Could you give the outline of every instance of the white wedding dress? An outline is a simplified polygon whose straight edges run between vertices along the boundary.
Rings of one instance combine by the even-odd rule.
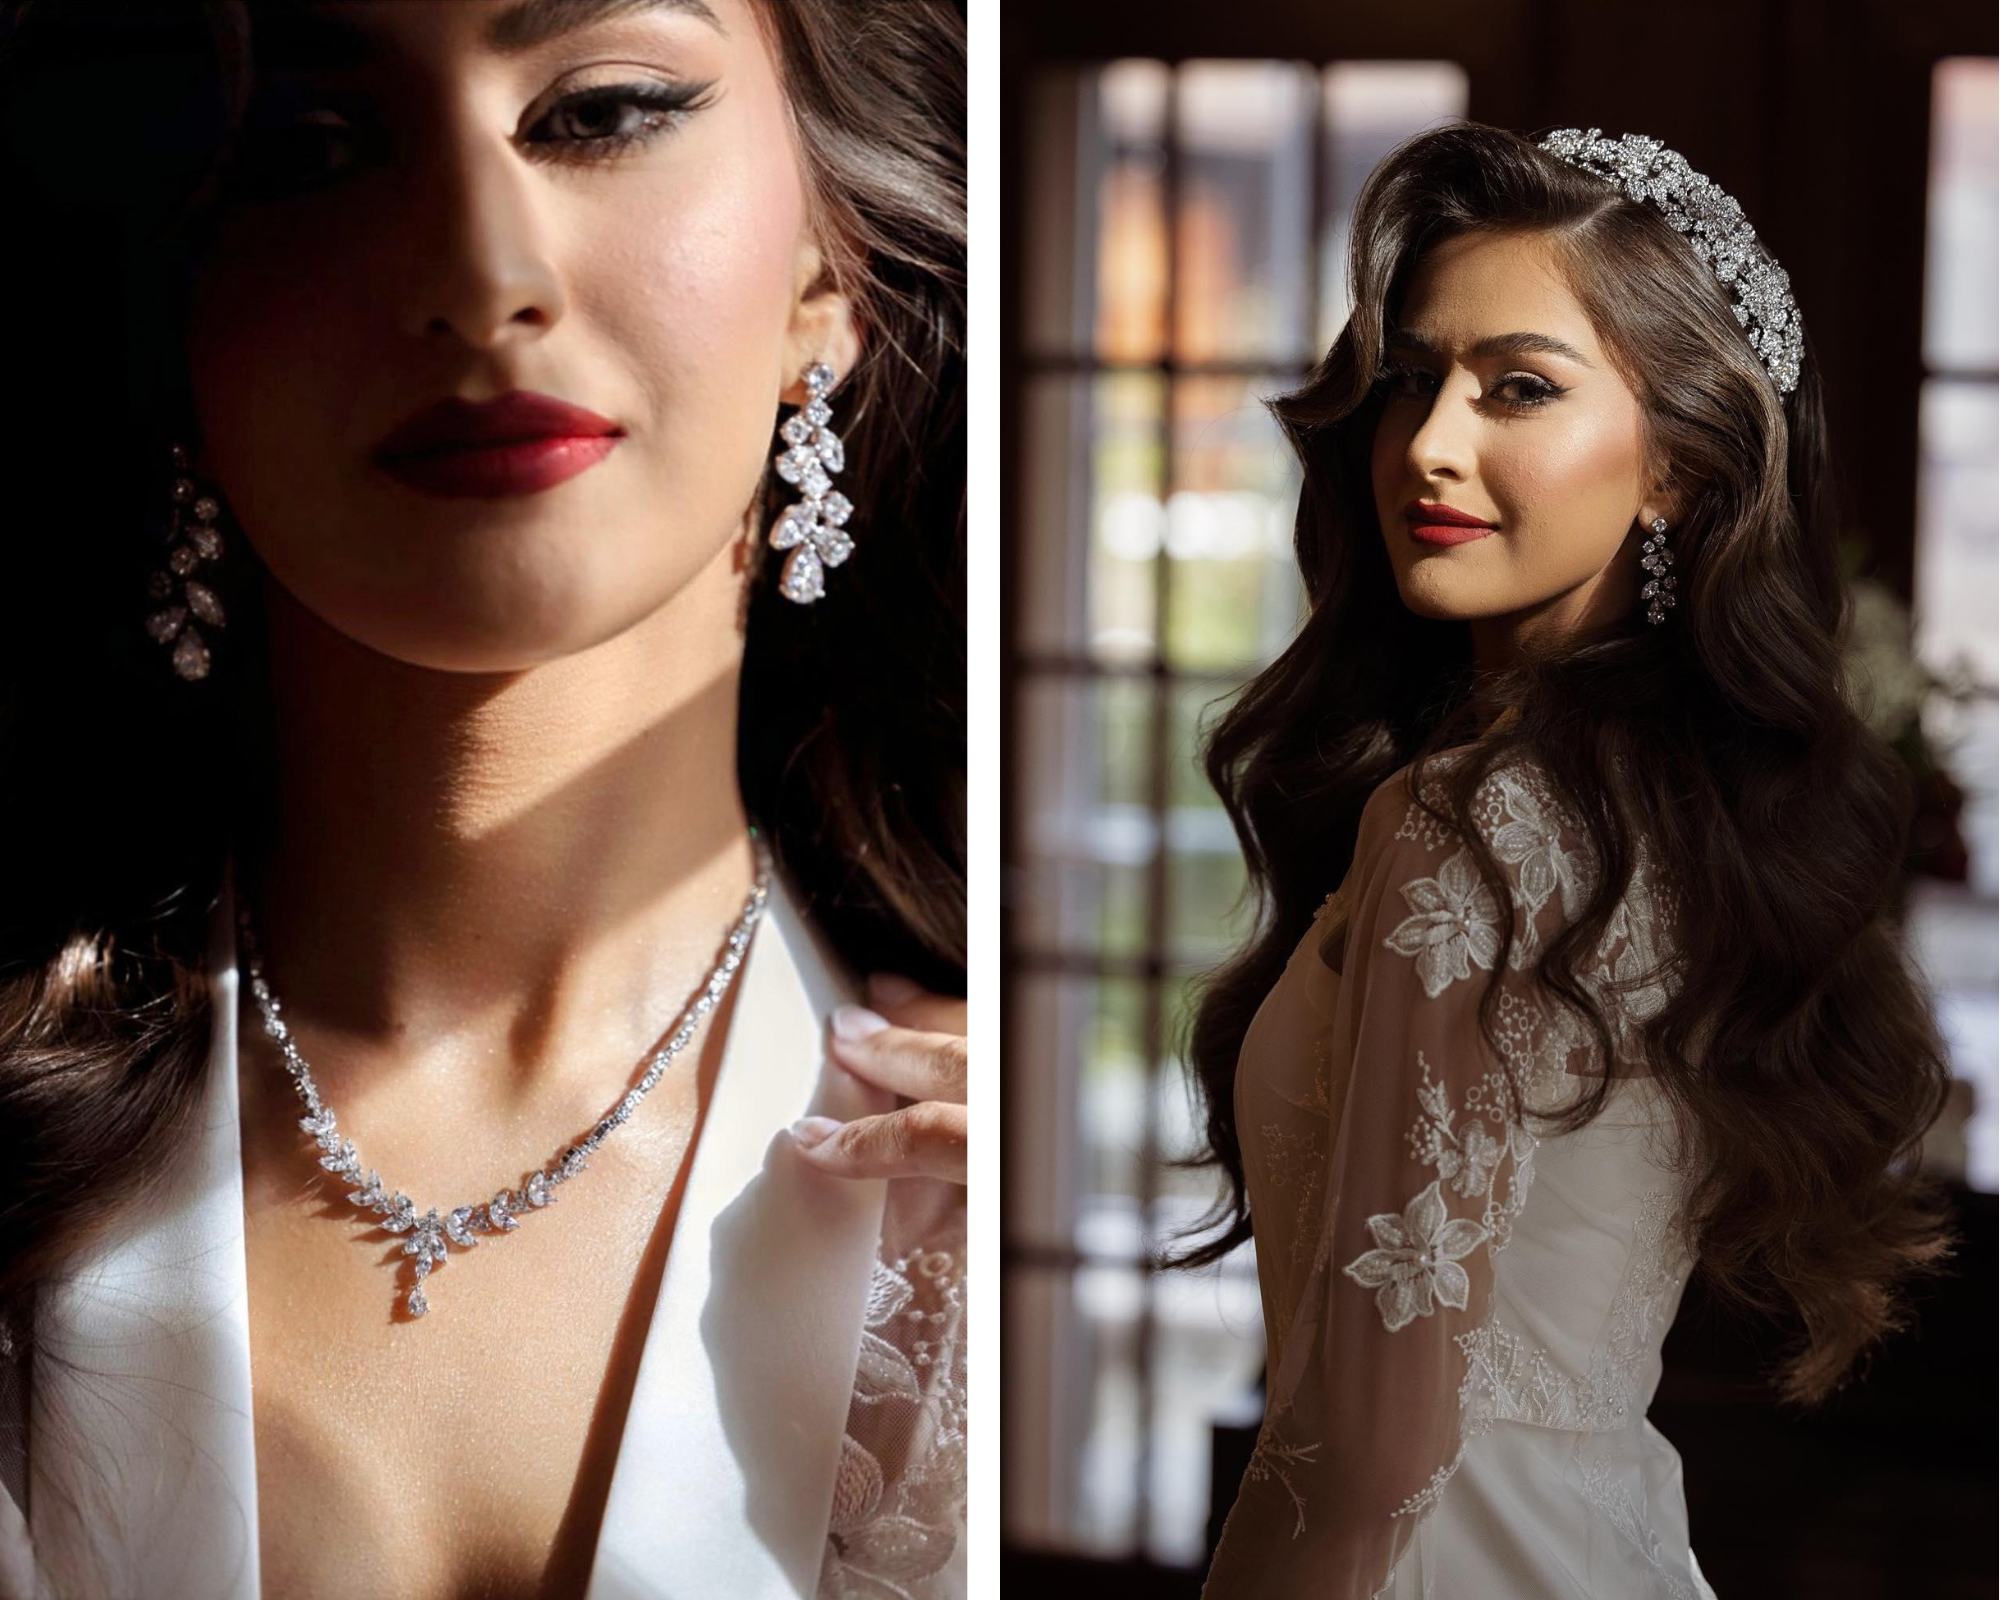
[[[851,990],[780,883],[737,978],[741,988],[627,1412],[586,1600],[783,1600],[956,1600],[964,1594],[964,1190],[930,1180],[847,1181],[806,1166],[783,1130],[807,1113],[850,1119],[894,1103],[824,1059],[824,1018]],[[256,1479],[237,1102],[238,985],[233,898],[226,887],[213,915],[210,956],[215,1012],[204,1117],[167,1189],[92,1251],[62,1288],[37,1303],[33,1339],[0,1358],[0,1600],[260,1600]]]
[[[1245,1034],[1235,1090],[1269,1348],[1267,1417],[1204,1591],[1211,1600],[1714,1600],[1690,1549],[1678,1454],[1644,1415],[1661,1373],[1660,1349],[1691,1267],[1677,1227],[1683,1184],[1672,1168],[1676,1122],[1634,1047],[1634,1028],[1664,1004],[1672,977],[1672,905],[1643,856],[1595,958],[1582,967],[1614,1033],[1613,1088],[1602,1115],[1564,1135],[1520,1114],[1506,1087],[1509,1072],[1533,1109],[1563,1104],[1605,1068],[1601,1048],[1576,1017],[1529,982],[1535,955],[1579,911],[1594,868],[1538,768],[1517,760],[1484,780],[1474,817],[1508,879],[1512,906],[1496,906],[1461,839],[1415,803],[1405,767],[1369,798],[1348,877],[1323,906]],[[1499,956],[1503,915],[1516,918],[1516,944],[1497,998],[1498,1055],[1478,1032],[1478,997]]]

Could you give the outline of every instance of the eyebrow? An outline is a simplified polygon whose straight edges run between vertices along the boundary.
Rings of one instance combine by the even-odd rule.
[[[1541,354],[1558,356],[1594,370],[1594,363],[1573,345],[1549,335],[1523,331],[1486,336],[1471,346],[1470,355],[1486,358]],[[1397,329],[1388,334],[1388,344],[1432,356],[1441,352],[1432,341],[1411,330]]]
[[[503,59],[526,55],[570,34],[642,13],[661,12],[690,16],[727,37],[720,19],[706,0],[519,0],[489,20],[481,35],[484,48]],[[283,7],[271,20],[268,41],[259,45],[259,54],[272,68],[338,70],[376,63],[389,55],[392,47],[385,31],[359,17],[321,7]]]

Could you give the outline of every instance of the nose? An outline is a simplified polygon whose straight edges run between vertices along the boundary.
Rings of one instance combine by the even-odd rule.
[[[406,277],[393,288],[401,330],[420,339],[450,337],[481,350],[542,336],[562,318],[567,298],[551,245],[557,230],[547,210],[545,190],[504,134],[477,121],[470,109],[451,112],[429,140],[409,188],[404,223]]]
[[[1413,475],[1426,481],[1437,479],[1463,482],[1473,475],[1476,457],[1474,434],[1476,420],[1452,391],[1450,378],[1442,380],[1429,410],[1410,438],[1406,452],[1406,462]]]

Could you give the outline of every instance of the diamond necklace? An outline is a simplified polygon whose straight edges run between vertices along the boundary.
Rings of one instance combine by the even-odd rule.
[[[424,1284],[433,1269],[446,1263],[448,1245],[472,1249],[477,1232],[500,1235],[516,1230],[519,1216],[555,1203],[557,1188],[583,1170],[589,1157],[613,1131],[625,1123],[729,988],[768,900],[769,864],[760,842],[754,886],[702,988],[687,1003],[673,1032],[649,1057],[643,1075],[597,1122],[588,1134],[565,1149],[549,1166],[531,1172],[520,1189],[501,1188],[489,1202],[418,1214],[407,1194],[387,1191],[375,1170],[365,1171],[353,1141],[338,1132],[335,1113],[323,1100],[266,981],[248,894],[239,907],[245,970],[266,1031],[283,1053],[287,1070],[308,1112],[299,1125],[314,1137],[322,1153],[318,1165],[355,1185],[345,1198],[381,1218],[378,1227],[391,1234],[408,1235],[401,1254],[413,1261],[415,1279],[405,1303],[412,1319],[429,1310]]]

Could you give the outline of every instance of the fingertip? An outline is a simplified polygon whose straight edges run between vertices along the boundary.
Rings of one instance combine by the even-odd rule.
[[[822,1145],[844,1125],[840,1121],[822,1116],[810,1116],[792,1123],[789,1131],[795,1143],[802,1151],[810,1152]]]
[[[834,1038],[848,1042],[858,1042],[888,1029],[890,1025],[887,1019],[875,1012],[856,1005],[844,1004],[835,1009],[830,1018]]]

